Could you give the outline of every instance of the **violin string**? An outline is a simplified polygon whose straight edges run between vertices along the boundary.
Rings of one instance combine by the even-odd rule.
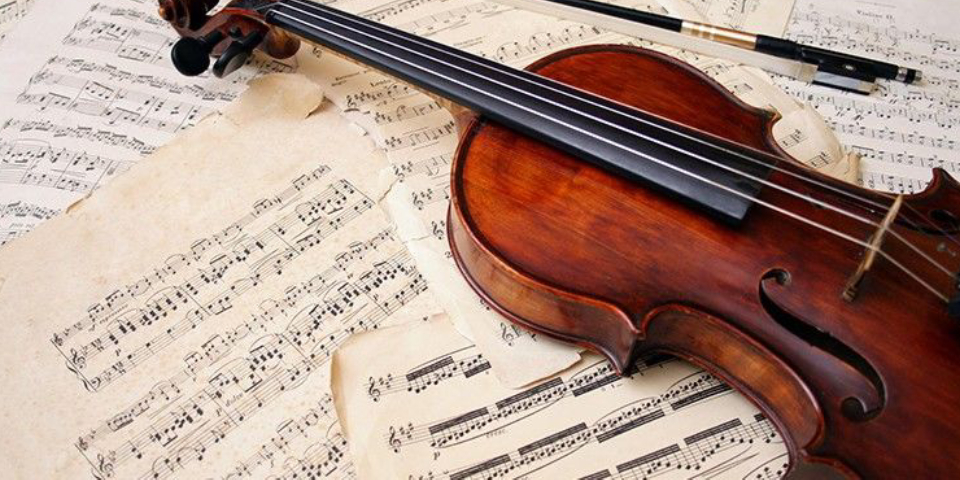
[[[630,113],[612,108],[608,105],[597,102],[588,97],[573,96],[569,91],[556,87],[570,87],[550,78],[541,76],[520,75],[511,68],[482,59],[476,59],[469,56],[458,55],[456,51],[445,51],[428,42],[424,42],[413,36],[409,38],[400,36],[391,30],[382,28],[372,21],[369,27],[399,39],[405,40],[441,53],[453,56],[458,59],[500,73],[529,84],[539,86],[561,95],[602,109],[622,117],[640,122],[653,128],[671,133],[699,144],[749,162],[767,167],[805,182],[810,183],[840,195],[860,201],[885,211],[889,209],[891,205],[885,205],[807,175],[802,175],[792,170],[780,167],[775,163],[767,162],[700,137],[670,127]],[[960,245],[958,240],[908,203],[903,206],[923,219],[926,227],[949,239],[953,244]],[[895,230],[890,230],[891,235],[946,273],[952,275],[948,270]],[[297,3],[306,8],[315,7],[312,3],[296,0],[288,0],[283,4]],[[910,218],[905,216],[904,221],[913,228],[919,229],[923,228]],[[893,202],[897,196],[882,192],[876,193]],[[331,14],[349,20],[349,16],[338,13],[335,9],[331,9]],[[755,154],[770,157],[767,153],[755,149]],[[676,150],[677,147],[667,144],[667,148]],[[880,226],[876,222],[872,226]]]
[[[524,110],[560,125],[577,131],[593,138],[701,181],[774,209],[796,218],[802,217],[796,214],[751,197],[698,175],[689,172],[656,158],[569,124],[545,116],[541,113],[513,102],[436,72],[427,72],[451,82],[473,90],[481,94]],[[872,225],[878,226],[869,220],[813,198],[777,185],[722,164],[718,164],[711,160],[697,156],[701,161],[715,165],[767,185],[839,213]],[[370,50],[425,72],[424,68],[399,57],[358,42],[357,41],[279,11],[274,12],[296,22],[336,37],[353,44]],[[947,299],[913,272],[906,268],[879,248],[845,234],[841,236],[871,250],[875,250],[907,273],[929,290],[944,300]],[[291,9],[365,36],[373,38],[392,46],[402,49],[419,56],[426,56],[421,53],[383,39],[378,39],[369,34],[289,5],[286,6]],[[840,232],[803,217],[803,221],[835,234]],[[527,92],[520,91],[519,93],[556,105],[555,103]],[[461,71],[469,72],[458,67],[429,57],[425,57]],[[570,111],[597,121],[603,121],[575,110]],[[934,265],[938,264],[927,257]]]
[[[675,134],[684,138],[743,160],[768,167],[776,171],[828,190],[834,193],[863,202],[877,208],[888,210],[891,205],[884,205],[873,200],[806,175],[802,175],[792,170],[783,168],[774,163],[769,163],[705,139],[638,116],[632,115],[624,111],[611,108],[607,105],[596,102],[587,97],[575,97],[567,91],[553,86],[562,84],[552,79],[538,75],[534,77],[518,75],[509,68],[495,68],[501,66],[493,63],[488,65],[468,56],[457,56],[457,58],[479,66],[489,68],[524,82],[539,86],[573,99],[580,101],[613,113],[619,116],[637,121],[657,129]],[[929,228],[955,245],[960,246],[960,240],[933,221],[929,216],[920,212],[908,202],[901,207],[915,214],[923,220],[924,228],[908,216],[902,219],[909,226],[918,230]],[[890,235],[905,245],[928,262],[950,276],[954,274],[895,230],[890,229]],[[444,52],[433,45],[418,41],[414,37],[407,40],[437,51],[453,55],[451,52]],[[253,9],[258,12],[275,8],[279,2],[273,2]],[[290,0],[281,3],[288,5],[295,2],[307,8],[316,6],[302,1]],[[875,192],[892,202],[896,200],[896,196],[883,192]],[[391,31],[382,29],[373,24],[370,27],[393,36],[398,36]],[[756,151],[756,153],[767,156],[766,152]],[[676,149],[674,145],[667,148]]]
[[[766,167],[808,183],[827,189],[834,193],[854,199],[883,210],[888,210],[891,206],[882,204],[814,178],[780,167],[775,163],[769,163],[702,138],[669,127],[623,111],[611,108],[607,105],[593,101],[588,97],[576,97],[569,92],[554,86],[567,86],[547,77],[518,75],[510,68],[498,68],[503,66],[491,62],[487,64],[470,57],[457,55],[453,52],[446,52],[429,43],[422,42],[415,38],[400,37],[394,32],[380,28],[374,22],[368,26],[389,35],[409,41],[430,49],[453,56],[460,60],[501,73],[526,83],[539,86],[572,99],[583,102],[615,114],[676,135],[743,160]],[[895,230],[890,229],[889,234],[936,268],[951,277],[954,275],[950,270]],[[908,202],[901,207],[922,218],[926,227],[943,236],[956,245],[960,246],[960,241],[931,220],[928,216],[921,213]],[[907,225],[919,230],[924,229],[909,217],[901,218]],[[896,196],[881,192],[876,193],[893,202]],[[661,145],[673,150],[677,150],[676,146],[657,142]],[[331,13],[345,19],[350,20],[347,16],[337,14],[336,10],[331,9]],[[314,6],[309,3],[298,1],[298,3],[307,8]],[[758,155],[770,156],[764,152],[756,151]],[[869,222],[871,226],[879,227],[879,223]],[[296,0],[282,2],[288,4]]]
[[[681,174],[741,197],[844,239],[882,256],[944,302],[949,301],[944,295],[914,272],[906,267],[880,248],[850,235],[758,198],[754,198],[742,192],[671,164],[667,162],[583,129],[544,115],[536,110],[513,102],[436,72],[428,72],[450,82],[523,110],[564,127],[568,128],[677,172]],[[365,45],[337,33],[275,9],[274,14],[369,50],[419,70],[425,70],[416,64],[371,46]],[[856,214],[849,213],[815,199],[763,180],[758,180],[763,183],[829,209],[859,218]],[[352,31],[364,36],[370,35],[284,3],[288,8]],[[751,177],[743,172],[718,163],[718,167],[733,171],[745,177]],[[380,39],[384,43],[395,46],[392,42]],[[714,161],[706,160],[709,164]],[[411,51],[417,55],[421,54]]]
[[[640,122],[652,127],[678,135],[686,139],[753,163],[767,167],[805,182],[810,183],[840,195],[860,201],[877,208],[888,210],[891,205],[885,205],[822,181],[778,166],[774,163],[768,163],[740,152],[679,130],[674,130],[669,127],[593,101],[586,97],[575,97],[568,92],[550,85],[563,85],[550,78],[540,76],[532,77],[518,75],[510,69],[499,69],[496,64],[486,65],[468,56],[458,59],[497,71],[530,84],[537,85],[560,94],[605,110],[620,116]],[[889,234],[939,270],[952,277],[952,272],[895,230],[890,229]],[[960,240],[931,220],[929,216],[921,213],[909,203],[903,203],[903,208],[919,216],[923,221],[925,227],[948,239],[951,243],[960,246]],[[908,216],[902,219],[909,226],[918,230],[924,229]],[[275,8],[279,1],[252,9],[258,12]],[[437,51],[443,52],[432,45],[411,39],[407,40]],[[882,192],[875,192],[893,202],[897,196]],[[396,36],[392,31],[377,28],[374,23],[371,27],[388,34]],[[314,6],[300,1],[298,3],[307,8]],[[288,5],[297,0],[289,0],[281,3]],[[757,150],[756,154],[769,155]],[[675,150],[675,146],[669,145],[666,147]],[[875,221],[872,226],[880,226]]]
[[[816,179],[806,176],[736,151],[665,125],[609,107],[586,96],[576,96],[558,86],[564,86],[555,80],[539,76],[519,75],[511,69],[498,64],[481,62],[468,56],[460,55],[455,51],[446,51],[412,36],[402,36],[371,21],[368,27],[384,34],[392,36],[481,67],[486,68],[532,85],[539,86],[572,99],[606,110],[620,116],[637,121],[660,130],[675,134],[700,144],[753,163],[767,167],[798,179],[883,209],[889,209],[889,205],[883,205]],[[555,104],[567,110],[618,129],[630,135],[636,136],[707,163],[719,166],[721,163],[709,160],[700,155],[613,123],[584,113],[561,104]],[[943,273],[952,278],[954,273],[895,230],[891,229],[889,234]],[[821,201],[820,205],[874,227],[880,227],[879,223],[825,203]],[[289,4],[296,3],[306,8],[317,7],[301,0],[289,0],[283,3],[292,9],[317,18],[319,17]],[[483,78],[477,73],[433,57],[427,57],[432,60],[476,77]],[[488,79],[497,84],[526,95],[537,98],[537,96],[507,84]],[[329,8],[330,14],[348,21],[356,21],[350,16]],[[763,180],[731,167],[726,169],[745,177],[759,181]],[[403,46],[381,39],[384,42],[420,56],[424,55]],[[325,19],[331,23],[366,36],[370,35],[330,20]],[[776,185],[780,190],[805,199],[810,198]],[[933,225],[954,242],[959,244],[948,233]],[[919,228],[913,221],[907,218],[907,222]],[[757,154],[768,155],[758,150]]]

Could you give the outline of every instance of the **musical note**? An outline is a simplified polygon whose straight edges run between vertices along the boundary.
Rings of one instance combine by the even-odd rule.
[[[293,260],[369,210],[373,204],[343,180],[328,187],[300,205],[329,206],[339,202],[348,206],[329,215],[318,213],[308,218],[293,211],[259,231],[250,232],[260,246],[259,255],[244,254],[241,261],[233,251],[218,256],[212,247],[195,260],[196,274],[188,275],[182,270],[177,277],[186,276],[181,283],[174,282],[172,275],[164,274],[157,268],[141,281],[148,285],[159,284],[155,289],[149,287],[134,293],[136,286],[126,286],[127,294],[120,300],[104,300],[105,307],[97,309],[99,315],[56,333],[60,346],[77,350],[84,360],[84,365],[74,364],[79,371],[89,372],[94,368],[91,361],[99,358],[109,344],[111,354],[100,373],[90,375],[97,380],[98,388],[103,388],[146,361],[207,321],[229,310],[230,303],[272,275],[282,275],[283,269],[276,266]],[[96,336],[81,341],[75,337],[83,331],[101,332]],[[125,339],[136,335],[143,339],[131,344]],[[139,306],[133,306],[139,297],[146,297]],[[166,327],[150,336],[144,336],[147,332]],[[278,225],[283,225],[283,234],[277,235]],[[300,241],[305,238],[317,239],[306,244]],[[315,171],[328,171],[324,165]],[[397,270],[390,270],[390,276],[396,275]],[[198,261],[209,258],[205,265]],[[244,266],[247,270],[233,271]],[[290,245],[300,245],[292,250]],[[225,291],[220,288],[229,285]]]
[[[0,203],[0,245],[10,241],[25,234],[31,230],[33,224],[46,220],[60,213],[60,210],[22,201],[16,201],[9,203]],[[0,179],[3,179],[2,174],[0,174]]]
[[[675,444],[643,455],[618,465],[614,469],[604,470],[582,478],[607,478],[624,480],[657,476],[673,471],[704,471],[715,456],[721,455],[729,450],[738,448],[747,449],[754,443],[782,443],[777,432],[761,413],[753,417],[753,422],[745,424],[738,418],[731,420],[689,436],[684,439],[682,444]],[[762,472],[769,472],[766,478],[779,479],[786,473],[785,465],[771,473],[766,465],[756,467]],[[770,462],[783,462],[782,458],[770,459]],[[729,460],[717,466],[721,467],[734,462]],[[744,478],[759,478],[755,476],[748,476]]]
[[[108,392],[115,383],[161,361],[167,351],[186,352],[171,373],[133,401],[78,435],[75,445],[100,477],[118,473],[164,479],[199,465],[263,416],[289,402],[299,403],[304,389],[317,384],[334,351],[355,332],[376,329],[419,302],[427,287],[409,254],[382,220],[376,221],[373,201],[353,182],[333,175],[331,166],[319,165],[291,179],[284,188],[264,195],[243,214],[210,228],[210,234],[188,243],[186,249],[170,254],[132,283],[117,285],[82,317],[51,334],[51,348],[64,353],[68,368],[93,391]],[[248,448],[232,465],[230,475],[251,477],[268,470],[292,478],[321,474],[352,479],[353,472],[344,438],[338,433],[329,395],[323,401],[278,424],[269,438]],[[326,263],[317,264],[317,250],[325,251]],[[233,314],[245,304],[244,315]],[[254,306],[246,298],[258,298]]]
[[[172,134],[190,127],[213,110],[201,105],[189,102],[175,101],[153,93],[145,93],[125,88],[119,88],[110,83],[91,80],[82,77],[52,73],[48,70],[43,70],[35,76],[27,90],[18,97],[18,103],[33,105],[41,111],[49,109],[61,109],[96,118],[103,124],[110,125],[125,123]],[[124,84],[141,82],[150,79],[144,79],[97,66],[83,65],[82,69],[89,71],[106,70],[115,82]],[[230,95],[218,94],[208,100],[226,102],[232,99]],[[81,60],[71,60],[65,65],[68,69],[79,63],[88,63]],[[62,58],[56,57],[50,60],[50,66],[64,63]],[[164,88],[162,83],[150,81],[150,88]]]
[[[401,180],[408,176],[414,177],[422,175],[429,177],[445,176],[451,162],[452,154],[446,154],[415,161],[409,161],[402,164],[397,164],[393,165],[393,171],[395,176]]]
[[[518,392],[505,388],[489,375],[463,376],[461,364],[476,355],[477,348],[456,334],[446,319],[433,319],[429,324],[405,326],[394,331],[368,334],[337,353],[343,372],[362,371],[370,374],[367,379],[348,376],[336,379],[332,388],[343,401],[340,412],[350,429],[351,448],[362,476],[463,479],[520,478],[687,478],[691,475],[726,472],[729,478],[739,478],[748,472],[760,472],[772,478],[785,472],[783,441],[771,422],[716,377],[674,358],[656,354],[640,361],[633,377],[619,377],[606,362],[593,357],[583,359],[575,368]],[[430,375],[423,388],[409,380]],[[372,358],[369,353],[388,347],[392,350]],[[371,385],[381,393],[370,396]]]
[[[500,400],[495,403],[435,424],[409,426],[405,428],[403,438],[395,443],[394,450],[398,452],[406,445],[427,441],[432,448],[441,449],[472,441],[488,433],[501,429],[520,418],[535,414],[564,399],[578,399],[582,402],[583,395],[593,392],[601,392],[603,387],[621,382],[622,378],[614,374],[607,365],[599,364],[590,367],[600,371],[601,378],[597,379],[597,372],[583,372],[573,377],[569,383],[557,378],[522,392]],[[631,415],[639,415],[643,419],[663,417],[671,413],[731,391],[730,387],[708,374],[701,372],[688,378],[663,392],[656,398],[643,402],[640,410],[633,409]],[[624,424],[607,435],[617,435],[627,428]],[[639,425],[633,420],[629,420],[634,427]]]
[[[396,374],[389,373],[384,376],[369,379],[367,392],[372,400],[379,401],[381,397],[402,392],[420,393],[449,379],[460,376],[467,378],[488,372],[491,367],[481,354],[475,352],[473,348],[460,350],[430,361],[404,374]]]
[[[2,43],[5,36],[31,8],[35,0],[5,0],[0,3],[0,43]]]
[[[132,163],[90,154],[65,148],[53,149],[48,142],[33,141],[19,141],[12,143],[0,141],[0,183],[36,186],[74,192],[85,192],[91,190],[104,181],[129,169]],[[5,215],[0,211],[0,218]]]

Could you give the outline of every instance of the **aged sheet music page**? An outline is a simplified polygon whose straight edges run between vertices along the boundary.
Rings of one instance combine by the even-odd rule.
[[[251,78],[268,71],[290,71],[294,64],[259,58],[230,78],[221,81],[209,75],[188,79],[175,71],[169,59],[170,48],[178,37],[171,27],[158,17],[156,0],[115,0],[107,2],[88,0],[37,0],[30,14],[0,46],[0,229],[0,245],[22,235],[94,189],[130,168],[134,163],[236,97]]]
[[[442,286],[434,291],[458,329],[484,351],[498,376],[507,386],[521,386],[569,366],[579,358],[573,350],[513,326],[487,309],[470,289],[453,264],[446,237],[446,217],[449,194],[449,166],[458,140],[452,117],[433,100],[398,82],[331,55],[321,55],[319,64],[301,61],[304,73],[324,85],[325,93],[344,111],[348,118],[364,128],[386,152],[392,166],[394,183],[386,199],[388,209],[429,283]],[[493,3],[464,0],[340,0],[336,7],[521,68],[554,51],[589,43],[630,43],[650,47],[676,55],[711,75],[750,104],[777,110],[785,117],[774,130],[779,141],[791,154],[808,164],[842,178],[856,178],[856,160],[847,157],[820,118],[772,85],[763,72],[641,41],[595,28]],[[793,2],[767,2],[771,7],[751,10],[748,16],[779,9],[784,20]],[[633,7],[660,10],[651,2],[631,3]]]
[[[0,254],[0,363],[3,369],[1,468],[6,478],[258,478],[354,477],[330,400],[327,373],[331,354],[351,333],[426,317],[438,312],[416,267],[376,202],[382,193],[372,172],[387,166],[382,154],[350,128],[328,104],[308,118],[324,98],[316,85],[300,76],[271,76],[256,82],[240,103],[208,119],[64,215],[40,227],[28,241],[11,243]]]
[[[667,357],[651,357],[637,364],[639,372],[628,378],[617,377],[604,360],[590,354],[562,374],[520,391],[503,388],[490,373],[488,360],[442,317],[426,323],[409,324],[381,331],[361,334],[349,340],[334,356],[333,392],[343,429],[350,443],[358,474],[363,478],[462,479],[521,478],[529,479],[584,478],[596,479],[697,478],[776,479],[784,474],[788,462],[782,440],[771,424],[752,405],[709,374]]]

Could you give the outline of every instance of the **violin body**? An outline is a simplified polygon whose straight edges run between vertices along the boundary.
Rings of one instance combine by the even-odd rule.
[[[791,475],[821,478],[831,473],[854,478],[953,478],[960,469],[960,320],[948,316],[945,303],[884,259],[877,259],[850,300],[843,297],[845,286],[869,253],[861,246],[757,204],[740,225],[727,224],[643,184],[624,179],[478,116],[463,120],[462,140],[454,163],[448,231],[456,261],[471,285],[492,307],[512,321],[549,336],[577,344],[603,354],[624,374],[638,356],[655,351],[682,357],[718,375],[750,399],[777,425],[791,454]],[[832,180],[800,166],[779,150],[771,136],[774,114],[747,106],[703,74],[674,59],[653,52],[626,46],[592,46],[560,52],[531,66],[535,72],[740,145],[783,158],[779,167],[767,180],[790,190],[820,199],[881,223],[891,197]],[[960,269],[960,248],[948,238],[960,217],[960,185],[939,170],[927,191],[903,197],[904,209],[890,228],[954,273]],[[865,241],[877,233],[874,228],[773,188],[764,188],[758,198]],[[882,248],[937,288],[949,292],[956,280],[917,256],[905,242],[887,239]]]

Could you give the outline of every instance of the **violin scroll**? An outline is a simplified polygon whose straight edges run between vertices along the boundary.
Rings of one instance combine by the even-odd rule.
[[[183,75],[194,76],[204,73],[210,66],[212,57],[217,59],[213,64],[213,74],[219,78],[225,77],[242,66],[257,49],[273,58],[282,59],[292,57],[300,47],[300,40],[282,30],[266,25],[262,10],[275,2],[271,0],[235,0],[226,5],[223,9],[211,15],[217,0],[159,0],[159,15],[174,27],[183,38],[172,47],[171,56],[174,65]]]

